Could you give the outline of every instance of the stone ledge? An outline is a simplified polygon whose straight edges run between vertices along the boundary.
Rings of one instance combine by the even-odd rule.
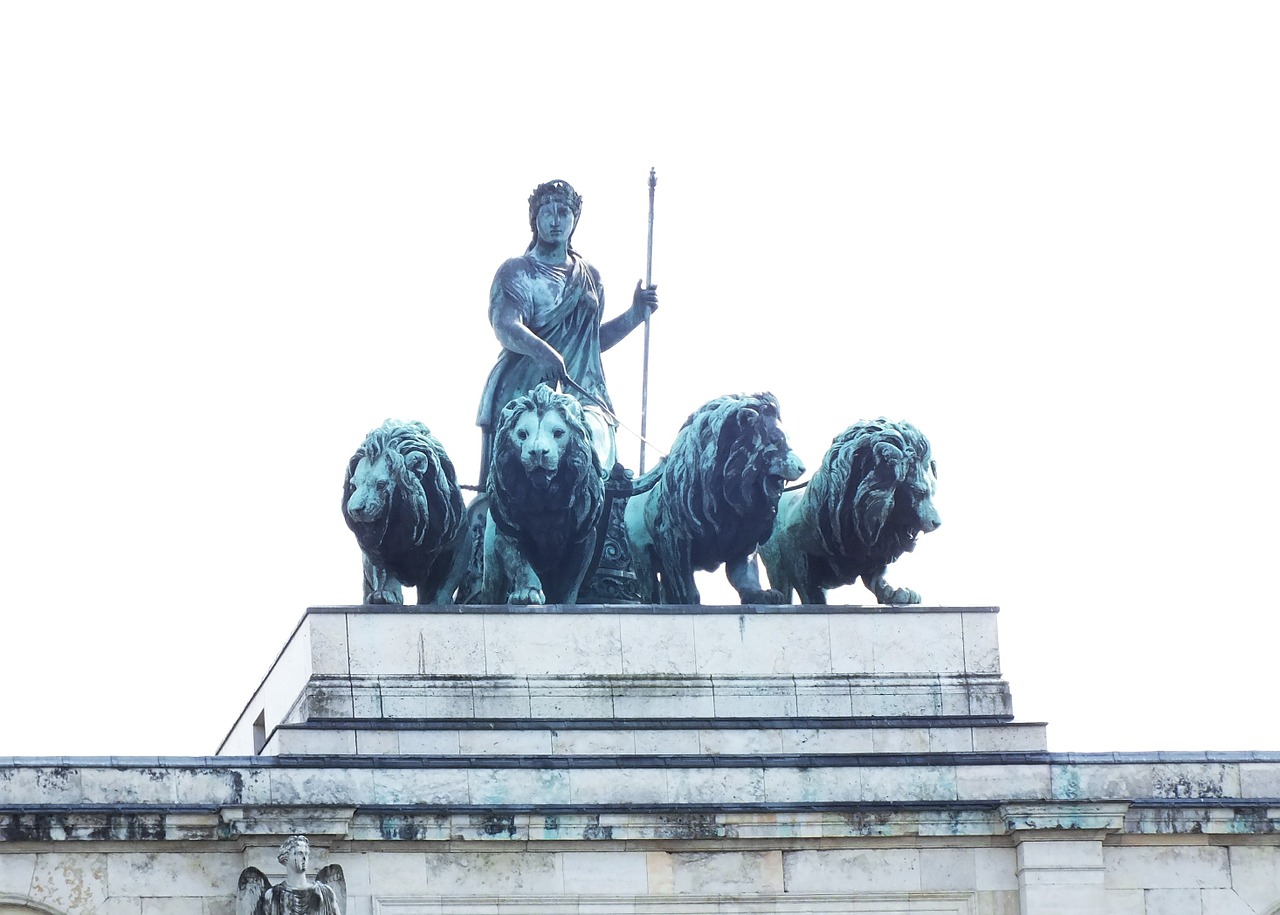
[[[254,836],[279,836],[302,830],[319,837],[356,842],[464,842],[735,841],[781,841],[803,848],[806,841],[896,837],[938,837],[1017,841],[1091,835],[1141,837],[1180,835],[1206,843],[1216,836],[1277,840],[1280,829],[1280,799],[1266,802],[1196,807],[1150,802],[1003,804],[986,802],[676,805],[500,805],[478,806],[386,805],[345,806],[225,806],[183,810],[131,806],[35,807],[17,811],[0,809],[0,846],[36,842],[87,842],[234,841]]]
[[[271,755],[321,755],[344,754],[373,755],[491,756],[514,755],[537,756],[616,755],[621,761],[637,755],[692,756],[703,755],[806,755],[910,753],[1036,752],[1048,749],[1044,725],[1005,722],[980,726],[946,724],[932,727],[908,721],[893,728],[881,721],[867,727],[829,727],[824,723],[833,719],[813,719],[802,724],[759,727],[738,720],[732,727],[695,727],[675,718],[651,729],[633,721],[623,726],[577,728],[573,722],[520,719],[518,727],[506,727],[496,723],[488,727],[450,727],[448,722],[413,728],[384,728],[371,721],[366,727],[345,728],[342,723],[312,722],[278,727],[262,752]]]
[[[1079,767],[1053,765],[1053,753],[950,753],[942,754],[779,755],[775,756],[639,757],[632,762],[616,757],[405,757],[401,756],[285,757],[268,766],[220,767],[31,767],[0,770],[0,809],[118,804],[164,807],[213,804],[234,806],[315,804],[330,807],[413,804],[441,807],[479,807],[523,803],[539,808],[670,804],[718,809],[727,805],[951,803],[955,802],[1087,804],[1129,800],[1144,804],[1196,801],[1195,807],[1280,806],[1280,763],[1119,765]]]
[[[1067,802],[1028,803],[1000,805],[1000,814],[1004,819],[1009,832],[1052,830],[1070,830],[1116,832],[1123,829],[1130,803],[1124,802],[1074,804]]]
[[[988,718],[1012,716],[1009,686],[996,675],[970,674],[825,675],[764,677],[720,675],[716,676],[447,676],[425,675],[411,676],[311,677],[277,725],[319,720],[334,722],[347,718],[464,720],[479,719],[661,719],[666,720],[762,717],[791,719],[830,718]]]
[[[1015,722],[1012,715],[974,716],[947,716],[752,717],[660,718],[476,718],[464,719],[442,718],[419,719],[409,718],[312,718],[305,722],[286,726],[292,729],[324,729],[335,727],[358,730],[505,730],[571,729],[575,730],[642,729],[651,730],[700,728],[721,730],[779,728],[816,728],[839,729],[988,727],[993,726],[1046,727],[1044,722]]]
[[[744,915],[899,915],[908,911],[914,915],[972,915],[976,910],[975,892],[930,892],[917,891],[859,893],[855,896],[831,893],[819,895],[796,893],[786,895],[729,893],[710,895],[685,894],[666,896],[655,894],[628,896],[572,895],[500,896],[376,896],[374,910],[378,915],[543,915],[549,912],[588,913],[595,915],[724,915],[729,912]]]
[[[514,605],[328,605],[307,607],[306,613],[319,614],[394,615],[411,614],[456,615],[481,614],[546,615],[700,615],[871,614],[1000,613],[998,606],[968,606],[905,604],[891,605],[816,605],[810,604],[688,605],[638,604]]]
[[[877,767],[912,768],[962,766],[1048,766],[1051,754],[1039,751],[1016,752],[980,753],[979,752],[818,754],[639,754],[622,757],[614,754],[569,755],[552,757],[528,754],[510,755],[309,755],[279,756],[290,768],[415,769],[617,769],[781,768],[856,768]]]
[[[242,768],[270,769],[330,766],[336,760],[352,768],[370,768],[388,764],[388,760],[403,759],[396,756],[294,756],[241,756],[146,756],[134,757],[100,756],[96,757],[62,756],[0,757],[0,769],[76,768],[203,769],[226,771]],[[1066,753],[1055,751],[1037,753],[1002,753],[1001,758],[1046,762],[1052,765],[1127,765],[1178,764],[1210,762],[1228,764],[1259,763],[1280,764],[1280,751],[1223,751],[1219,752],[1161,751],[1126,753]]]

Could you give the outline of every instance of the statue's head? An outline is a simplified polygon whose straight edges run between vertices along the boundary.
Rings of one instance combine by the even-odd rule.
[[[278,861],[288,869],[292,863],[295,869],[301,872],[305,872],[309,857],[309,841],[304,835],[293,835],[286,839],[279,848]]]
[[[581,213],[582,198],[567,181],[556,179],[539,185],[529,197],[529,220],[533,238],[529,246],[531,250],[539,237],[538,223],[539,215],[545,206],[549,206],[566,208],[572,215],[573,222],[568,239],[570,243]]]

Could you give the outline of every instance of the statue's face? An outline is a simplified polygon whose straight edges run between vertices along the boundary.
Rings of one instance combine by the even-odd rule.
[[[296,843],[290,848],[286,862],[286,867],[291,870],[301,873],[305,873],[307,869],[309,857],[309,849],[307,844],[303,843]]]
[[[572,233],[575,223],[573,212],[565,201],[549,201],[540,207],[537,216],[537,232],[539,241],[552,245],[567,242]]]

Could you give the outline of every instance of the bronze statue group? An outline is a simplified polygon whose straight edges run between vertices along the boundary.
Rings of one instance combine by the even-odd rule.
[[[884,582],[886,567],[941,523],[932,501],[937,472],[927,439],[910,424],[882,419],[856,423],[837,436],[807,485],[794,486],[805,467],[786,442],[776,398],[767,393],[726,395],[712,399],[689,415],[665,459],[637,479],[617,462],[616,419],[606,386],[601,354],[643,325],[658,307],[656,287],[638,282],[627,310],[607,321],[600,274],[571,246],[583,199],[567,182],[556,180],[537,186],[529,199],[530,243],[524,254],[500,265],[490,291],[489,318],[503,350],[485,384],[476,421],[482,430],[481,491],[466,506],[453,463],[424,424],[388,421],[371,432],[348,463],[342,511],[363,552],[365,604],[403,603],[403,585],[416,587],[418,604],[701,603],[693,573],[721,567],[743,604],[785,604],[796,592],[803,603],[826,603],[826,590],[861,580],[880,603],[918,603],[919,594]],[[762,585],[757,557],[764,563],[771,587]]]

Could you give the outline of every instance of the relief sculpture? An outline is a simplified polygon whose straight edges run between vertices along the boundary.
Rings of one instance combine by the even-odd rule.
[[[342,869],[339,865],[331,864],[320,870],[313,881],[306,877],[310,853],[309,840],[303,835],[294,835],[285,840],[280,848],[278,859],[285,868],[284,881],[273,886],[261,871],[253,867],[246,868],[239,878],[237,896],[236,915],[342,915],[346,907],[346,885]]]

